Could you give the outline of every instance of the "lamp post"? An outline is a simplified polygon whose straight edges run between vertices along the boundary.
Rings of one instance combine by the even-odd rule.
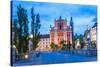
[[[88,49],[90,49],[91,42],[90,39],[90,35],[89,33],[87,37],[88,45]]]
[[[28,57],[28,54],[26,54],[24,55],[25,59],[28,59],[29,55]]]
[[[12,48],[12,63],[15,63],[17,59],[17,49],[15,45],[13,45]]]
[[[33,35],[28,36],[31,38],[33,38]]]
[[[31,51],[31,46],[32,48],[31,44],[32,45],[31,39],[33,38],[33,35],[30,35],[28,38],[28,54],[27,52],[24,56],[25,59],[27,59],[31,56],[29,55]]]
[[[30,35],[29,38],[30,38],[29,43],[29,53],[32,49],[32,45],[33,45],[32,41],[33,35]]]

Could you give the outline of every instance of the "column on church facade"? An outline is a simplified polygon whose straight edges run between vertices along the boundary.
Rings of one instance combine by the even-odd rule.
[[[70,31],[70,42],[72,45],[72,31]]]
[[[54,40],[55,44],[58,44],[58,35],[56,31],[55,30],[54,36]]]
[[[63,33],[63,40],[66,41],[67,41],[67,38],[65,30]],[[66,44],[68,43],[66,42],[65,42]]]

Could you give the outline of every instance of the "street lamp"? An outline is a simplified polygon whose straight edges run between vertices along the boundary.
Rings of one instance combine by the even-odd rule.
[[[27,58],[28,60],[28,54],[27,54],[24,56],[26,60]]]
[[[14,44],[13,47],[14,48],[16,49],[16,46]]]
[[[88,48],[90,48],[90,34],[88,34],[87,38],[88,44]]]
[[[33,38],[33,35],[32,34],[28,37]]]
[[[30,38],[29,43],[29,47],[28,45],[29,50],[29,54],[32,50],[32,48],[33,42],[32,44],[33,35],[32,34],[28,37]]]

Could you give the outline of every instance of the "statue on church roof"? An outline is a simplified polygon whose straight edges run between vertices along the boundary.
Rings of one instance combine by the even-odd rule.
[[[60,15],[59,19],[61,20],[62,18]]]

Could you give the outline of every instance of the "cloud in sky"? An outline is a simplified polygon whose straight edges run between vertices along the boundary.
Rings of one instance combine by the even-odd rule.
[[[41,24],[42,25],[40,31],[42,34],[49,33],[50,25],[54,26],[54,19],[56,19],[60,17],[58,16],[63,16],[61,17],[65,19],[65,17],[68,21],[68,25],[70,21],[70,17],[72,16],[73,17],[74,25],[75,33],[79,34],[83,34],[87,27],[85,26],[89,25],[90,28],[91,26],[96,22],[92,20],[97,17],[97,6],[93,5],[84,5],[70,4],[54,3],[39,2],[23,1],[13,1],[13,6],[12,4],[13,8],[12,10],[13,16],[13,18],[17,18],[16,11],[17,13],[17,7],[19,4],[26,9],[27,9],[28,17],[30,23],[31,20],[30,15],[30,11],[33,5],[35,12],[35,13],[39,13],[40,14]]]

